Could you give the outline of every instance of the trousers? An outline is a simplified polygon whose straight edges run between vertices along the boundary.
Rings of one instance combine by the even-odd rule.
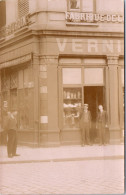
[[[105,144],[106,142],[106,137],[105,128],[104,124],[100,123],[99,124],[99,130],[98,128],[99,134],[99,138],[100,144]]]
[[[89,123],[84,123],[84,124],[81,130],[82,132],[82,144],[87,144],[85,143],[90,144],[90,127]]]
[[[7,147],[7,151],[8,155],[15,155],[16,154],[17,144],[17,135],[16,130],[11,129],[7,131],[8,137]]]

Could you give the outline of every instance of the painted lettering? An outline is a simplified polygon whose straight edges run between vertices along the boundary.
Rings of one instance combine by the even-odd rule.
[[[122,22],[123,21],[122,16],[118,15],[118,22]]]
[[[100,17],[100,21],[103,22],[104,20],[104,15],[101,14]]]
[[[84,21],[86,20],[85,15],[85,13],[81,13],[81,18],[80,16],[81,20],[85,20]]]
[[[107,22],[110,22],[111,20],[111,15],[107,14]]]
[[[94,51],[97,52],[98,52],[98,47],[97,40],[93,39],[88,39],[88,52],[92,52]],[[92,50],[93,50],[93,51],[92,51]]]
[[[108,52],[112,53],[113,51],[113,40],[108,40],[110,41],[104,40],[102,41],[103,51],[104,52]]]
[[[56,39],[58,46],[60,52],[63,52],[65,49],[67,41],[67,39],[63,39],[63,42],[61,44],[61,39],[60,38],[56,38]]]
[[[116,15],[112,15],[112,22],[116,22],[117,20]]]
[[[82,53],[83,51],[82,44],[82,40],[80,39],[72,39],[72,50],[73,52],[77,52]]]
[[[94,19],[95,21],[99,21],[100,15],[98,14],[94,14]]]

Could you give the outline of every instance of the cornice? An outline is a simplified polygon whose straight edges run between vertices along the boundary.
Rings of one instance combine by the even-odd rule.
[[[7,40],[7,39],[0,41],[0,50],[5,49],[5,48],[16,44],[22,41],[26,40],[31,37],[36,36],[38,37],[43,36],[56,36],[75,37],[79,38],[83,37],[87,37],[105,38],[103,37],[110,38],[117,38],[124,39],[124,33],[116,32],[91,32],[87,31],[83,32],[81,31],[77,31],[59,30],[52,30],[48,29],[44,30],[33,30],[27,28],[20,32],[16,32],[13,37]]]

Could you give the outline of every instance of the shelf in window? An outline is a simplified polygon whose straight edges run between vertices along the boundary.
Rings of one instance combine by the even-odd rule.
[[[81,100],[83,98],[64,98],[64,100]]]
[[[81,107],[62,107],[65,109],[81,109]]]

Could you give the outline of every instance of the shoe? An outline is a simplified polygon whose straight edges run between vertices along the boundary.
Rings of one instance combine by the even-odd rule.
[[[13,158],[13,156],[12,155],[8,155],[8,158]]]
[[[20,156],[20,154],[15,154],[12,156]]]

